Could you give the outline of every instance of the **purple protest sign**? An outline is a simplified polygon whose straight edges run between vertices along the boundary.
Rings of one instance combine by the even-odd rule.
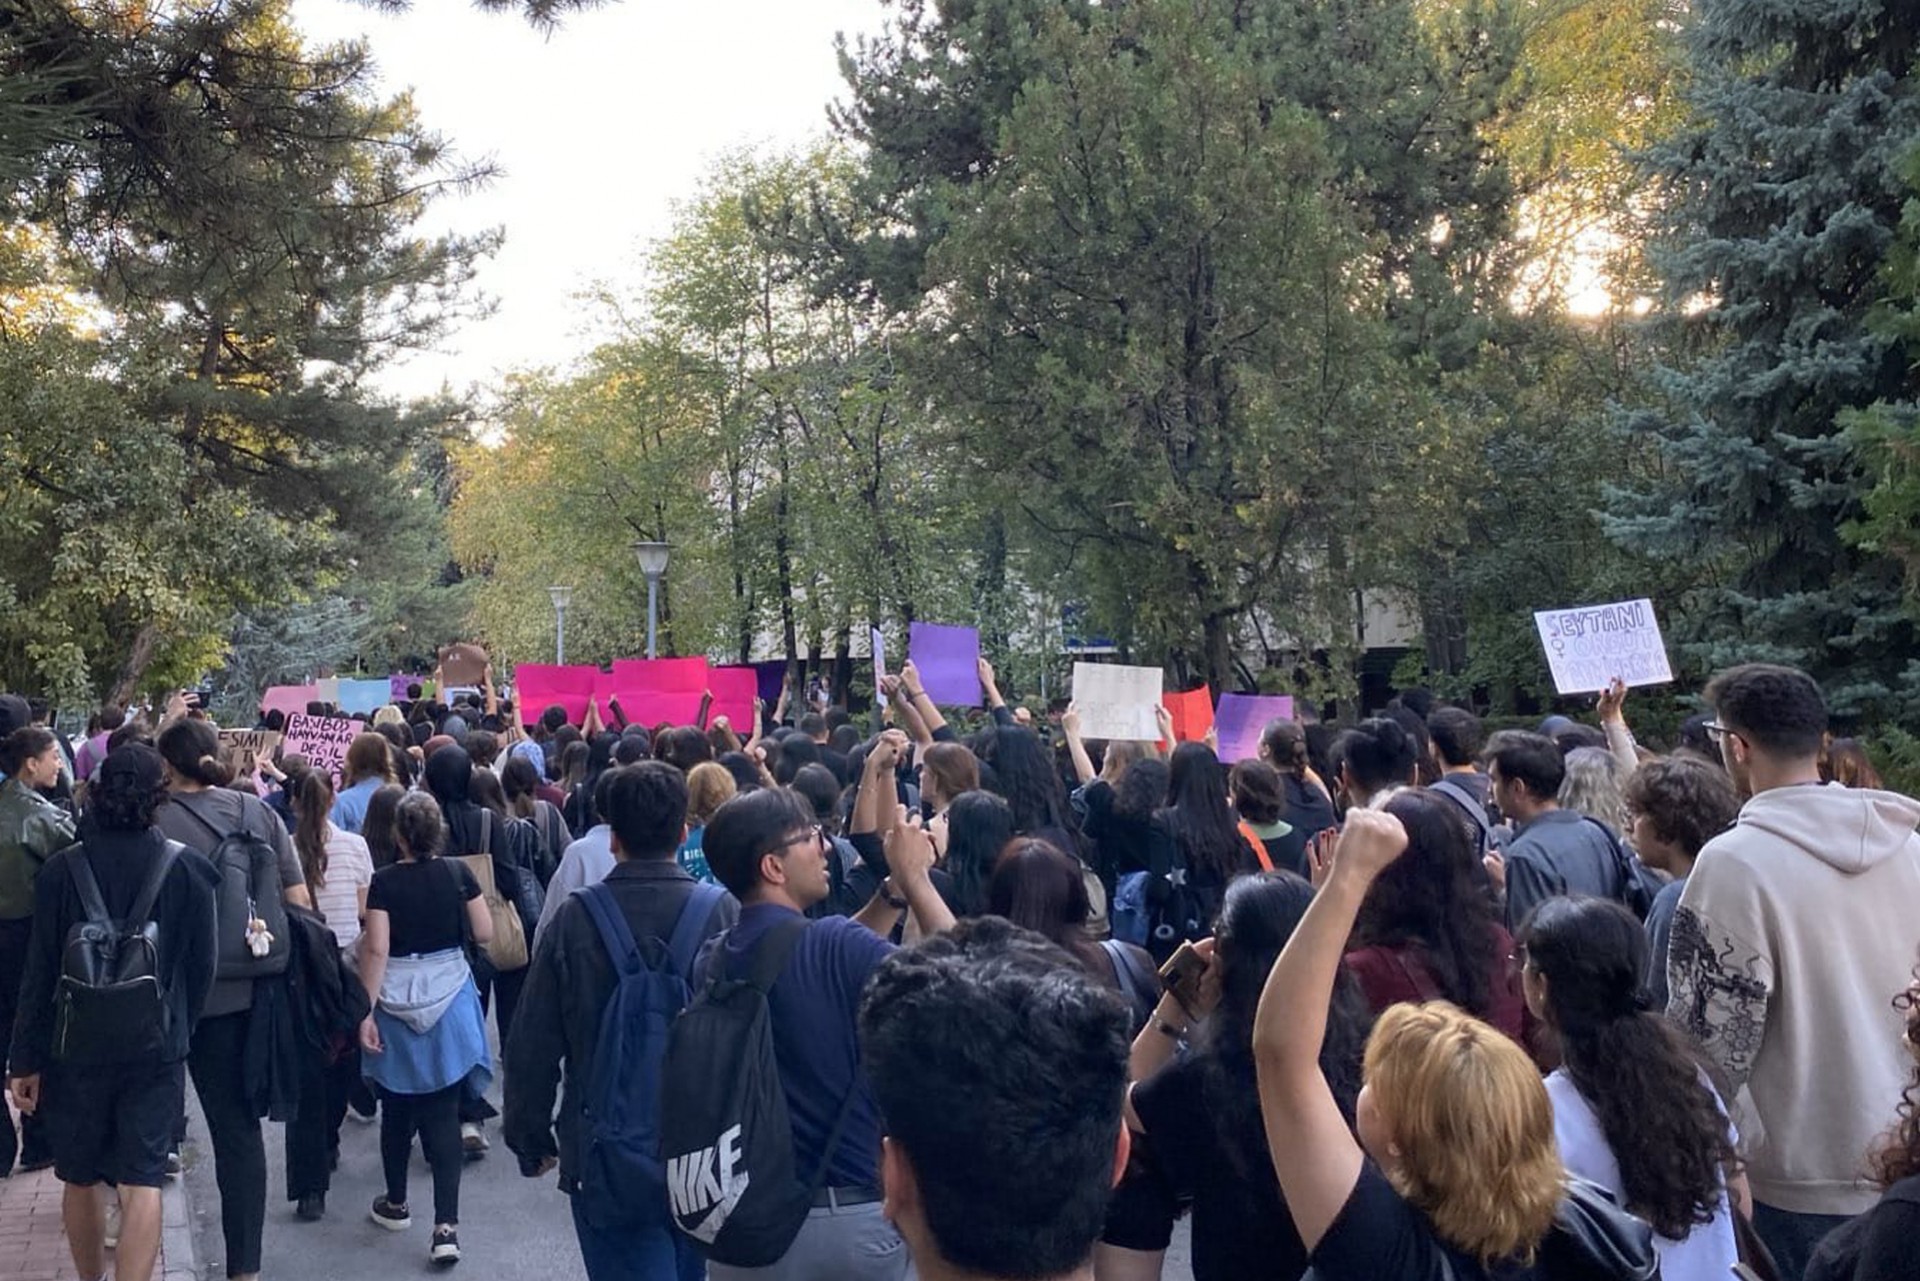
[[[981,704],[983,695],[978,670],[980,654],[979,634],[976,628],[917,623],[910,627],[908,659],[916,666],[924,689],[935,703],[958,707],[975,707]]]
[[[390,674],[389,681],[389,700],[396,703],[407,701],[410,686],[419,682],[420,678],[403,673]]]
[[[787,664],[785,659],[756,662],[751,665],[757,673],[757,688],[759,698],[766,703],[770,715],[778,700],[785,683]]]
[[[1292,696],[1268,696],[1228,693],[1221,696],[1215,716],[1219,760],[1229,764],[1258,757],[1260,737],[1266,725],[1274,719],[1293,719],[1294,707]]]

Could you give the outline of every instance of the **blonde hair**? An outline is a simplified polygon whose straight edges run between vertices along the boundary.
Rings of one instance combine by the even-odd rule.
[[[1528,1263],[1551,1227],[1567,1178],[1556,1147],[1551,1104],[1538,1070],[1523,1050],[1501,1032],[1446,1002],[1392,1005],[1382,1014],[1369,1039],[1364,1060],[1365,1081],[1399,1154],[1399,1163],[1388,1175],[1398,1191],[1427,1215],[1440,1238],[1489,1265],[1510,1259]]]
[[[1147,745],[1139,742],[1115,740],[1107,744],[1103,758],[1100,776],[1110,784],[1117,784],[1120,778],[1130,766],[1144,760],[1147,754]]]
[[[388,725],[402,725],[406,724],[404,715],[397,706],[389,704],[383,706],[374,713],[370,724],[376,727]]]
[[[708,761],[696,765],[687,775],[688,798],[687,821],[691,826],[704,826],[718,808],[737,793],[737,783],[732,774],[723,766],[715,762]]]

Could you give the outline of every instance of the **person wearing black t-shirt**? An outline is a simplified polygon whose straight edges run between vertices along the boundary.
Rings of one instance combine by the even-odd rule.
[[[1320,1062],[1328,1021],[1328,1003],[1354,921],[1374,878],[1406,850],[1409,839],[1398,818],[1383,811],[1350,811],[1336,849],[1334,868],[1268,977],[1255,1020],[1253,1043],[1269,1156],[1316,1281],[1481,1281],[1549,1281],[1529,1262],[1553,1225],[1567,1179],[1555,1145],[1551,1103],[1537,1070],[1520,1047],[1500,1032],[1444,1002],[1394,1005],[1382,1015],[1369,1041],[1356,1113],[1358,1140],[1341,1112]]]

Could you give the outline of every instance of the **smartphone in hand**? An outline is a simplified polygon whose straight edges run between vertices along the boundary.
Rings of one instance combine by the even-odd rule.
[[[1192,942],[1183,942],[1158,972],[1164,991],[1173,995],[1191,1017],[1202,1013],[1201,985],[1209,965],[1207,958],[1197,950]]]

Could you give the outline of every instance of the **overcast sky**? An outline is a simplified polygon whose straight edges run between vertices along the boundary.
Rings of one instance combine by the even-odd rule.
[[[429,394],[445,380],[458,390],[508,369],[566,362],[593,341],[574,293],[592,279],[635,279],[639,251],[666,230],[673,200],[689,195],[714,156],[745,143],[798,144],[826,132],[826,106],[842,93],[832,38],[879,29],[885,15],[879,0],[628,0],[570,18],[548,38],[512,14],[480,14],[461,0],[414,0],[412,12],[392,17],[344,0],[294,0],[295,20],[314,41],[367,36],[389,90],[412,88],[426,124],[450,137],[464,157],[495,159],[504,175],[486,191],[447,199],[430,217],[428,231],[505,228],[506,246],[481,269],[480,286],[499,303],[497,314],[454,333],[439,351],[384,372],[379,386],[397,395]]]

